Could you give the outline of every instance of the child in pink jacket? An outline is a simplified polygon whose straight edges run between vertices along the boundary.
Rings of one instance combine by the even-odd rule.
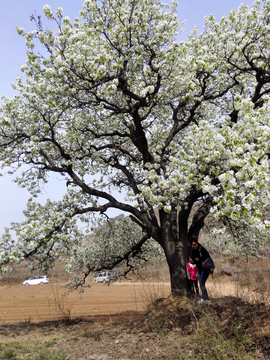
[[[198,270],[196,265],[194,261],[194,259],[192,255],[189,256],[189,261],[186,267],[188,282],[188,292],[194,296],[196,293],[197,297],[199,295],[198,280],[198,276],[197,272]]]

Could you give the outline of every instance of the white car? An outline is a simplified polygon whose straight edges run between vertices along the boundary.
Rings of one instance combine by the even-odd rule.
[[[49,280],[47,276],[34,276],[29,279],[24,281],[23,284],[23,285],[27,286],[28,285],[33,285],[48,284],[49,282]]]
[[[112,276],[110,272],[102,272],[100,273],[95,276],[93,281],[98,283],[102,282],[103,283],[108,283],[112,281]]]

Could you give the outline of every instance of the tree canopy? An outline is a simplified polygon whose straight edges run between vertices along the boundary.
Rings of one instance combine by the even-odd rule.
[[[267,212],[269,207],[270,101],[270,26],[269,21],[270,1],[255,1],[252,9],[244,4],[218,21],[211,15],[205,18],[204,33],[198,34],[195,28],[187,41],[177,41],[177,32],[182,29],[176,13],[177,3],[173,0],[170,7],[155,0],[85,0],[79,17],[72,23],[68,17],[63,17],[61,7],[54,15],[47,4],[43,8],[46,17],[56,22],[56,32],[42,28],[41,17],[36,17],[36,30],[26,33],[21,27],[16,30],[25,37],[28,48],[26,63],[21,68],[26,77],[19,76],[14,87],[18,93],[13,99],[6,99],[1,109],[0,142],[0,159],[2,166],[15,171],[22,167],[23,171],[15,181],[22,187],[26,187],[32,195],[25,210],[26,221],[13,225],[19,240],[11,244],[8,236],[3,238],[1,257],[2,265],[34,256],[41,268],[52,265],[53,258],[71,245],[80,247],[82,235],[75,220],[90,221],[93,213],[104,214],[112,208],[129,213],[132,219],[141,229],[141,238],[137,240],[136,252],[150,239],[154,239],[163,249],[169,266],[173,291],[182,291],[185,287],[185,268],[190,240],[198,238],[206,217],[211,213],[220,223],[215,233],[227,233],[231,240],[247,246],[249,252],[256,252],[257,245],[269,231]],[[45,206],[41,206],[35,199],[52,172],[60,174],[65,180],[66,192],[61,201],[48,200]],[[35,52],[35,41],[42,44],[45,53]],[[83,272],[92,267],[85,262]],[[119,191],[125,195],[125,200],[118,196]],[[126,256],[133,255],[127,248]],[[100,260],[96,257],[96,269]]]

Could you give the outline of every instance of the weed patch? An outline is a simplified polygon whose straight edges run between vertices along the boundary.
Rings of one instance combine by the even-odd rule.
[[[15,351],[12,349],[6,349],[2,352],[1,357],[1,359],[16,359]]]
[[[258,359],[261,354],[269,354],[270,346],[270,333],[269,329],[270,319],[270,309],[262,303],[260,304],[253,304],[234,297],[219,299],[210,304],[204,305],[199,305],[194,301],[187,299],[170,296],[169,298],[157,300],[150,306],[148,311],[141,321],[141,326],[144,327],[144,333],[153,332],[164,334],[174,331],[179,331],[184,337],[189,336],[194,339],[194,344],[190,350],[193,355],[197,359]]]

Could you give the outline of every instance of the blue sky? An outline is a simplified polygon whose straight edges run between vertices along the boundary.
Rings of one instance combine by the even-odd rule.
[[[19,66],[25,63],[25,55],[26,51],[25,40],[16,33],[16,26],[23,27],[26,31],[35,30],[35,23],[30,21],[31,14],[43,15],[42,8],[44,4],[49,4],[54,12],[57,7],[62,7],[64,11],[64,16],[68,16],[73,20],[79,13],[83,1],[77,0],[43,0],[0,0],[1,7],[0,18],[0,46],[1,50],[0,61],[0,96],[4,95],[11,98],[14,94],[14,91],[10,85],[20,73]],[[185,39],[196,24],[201,32],[203,25],[203,19],[205,15],[213,14],[218,21],[222,15],[227,15],[233,9],[237,9],[242,1],[252,7],[253,1],[249,0],[244,1],[234,0],[178,0],[178,17],[180,21],[186,20],[185,31],[180,38]],[[20,221],[24,218],[22,212],[29,197],[27,191],[19,188],[12,181],[11,176],[0,177],[0,188],[1,192],[0,201],[0,236],[4,227],[8,227],[11,221]],[[52,178],[51,182],[45,189],[43,199],[48,198],[55,199],[59,198],[59,194],[64,193],[61,190],[63,182],[59,183],[56,178]],[[53,23],[46,22],[44,16],[41,16],[46,27],[53,27]]]

